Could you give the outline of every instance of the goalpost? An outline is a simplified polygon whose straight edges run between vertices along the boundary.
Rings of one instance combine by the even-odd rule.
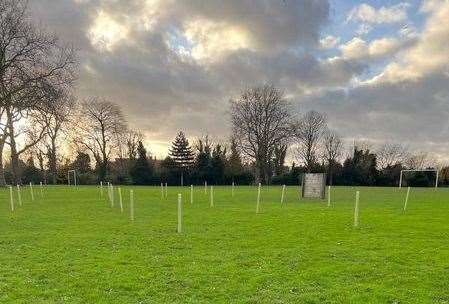
[[[76,170],[69,170],[67,175],[68,183],[69,187],[71,184],[71,173],[73,177],[73,185],[76,186],[77,186],[77,181]]]
[[[400,188],[402,188],[403,174],[405,172],[435,172],[436,176],[435,181],[435,186],[433,187],[437,188],[438,187],[438,183],[439,175],[438,169],[404,169],[406,170],[401,170],[400,174],[399,187]]]

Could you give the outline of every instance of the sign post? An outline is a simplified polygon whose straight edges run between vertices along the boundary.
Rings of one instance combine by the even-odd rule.
[[[302,184],[302,195],[301,193],[302,198],[325,199],[325,195],[326,173],[307,173],[303,175]]]

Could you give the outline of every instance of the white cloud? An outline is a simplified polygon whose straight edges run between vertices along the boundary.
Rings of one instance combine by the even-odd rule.
[[[366,41],[358,37],[354,37],[353,39],[347,42],[347,43],[340,46],[340,49],[344,58],[353,59],[359,59],[363,57],[366,57],[369,53],[369,49],[367,44]]]
[[[369,45],[369,52],[370,56],[378,57],[393,53],[397,50],[398,50],[401,44],[400,41],[394,38],[382,38],[372,41]]]
[[[449,22],[449,1],[438,1],[431,0],[423,2],[423,8],[429,15],[425,24],[424,29],[417,39],[416,44],[403,52],[401,58],[393,61],[386,67],[384,71],[372,79],[373,82],[398,82],[408,80],[416,80],[421,77],[434,73],[447,73],[449,70]]]
[[[339,37],[331,36],[333,35],[329,35],[324,38],[320,40],[320,47],[324,49],[330,49],[336,47],[337,44],[339,43],[340,39]]]
[[[410,5],[407,3],[404,2],[388,7],[383,6],[377,9],[368,4],[364,3],[357,6],[353,8],[350,12],[347,17],[347,21],[357,21],[370,24],[395,23],[407,20],[407,10]]]
[[[111,51],[116,44],[127,37],[128,33],[128,28],[124,25],[116,21],[109,15],[105,11],[100,11],[96,17],[87,35],[92,45],[100,50],[106,50]]]
[[[221,57],[239,49],[252,49],[252,44],[250,34],[243,28],[222,22],[213,22],[212,20],[204,19],[197,19],[187,23],[185,26],[185,36],[193,46],[191,53],[194,59],[201,61],[216,61],[221,59]]]
[[[341,51],[342,57],[348,59],[367,60],[372,59],[385,58],[389,56],[392,56],[403,49],[409,47],[414,40],[412,39],[399,39],[390,37],[386,37],[378,39],[368,42],[363,39],[359,37],[354,37],[353,39],[344,44],[339,47]]]

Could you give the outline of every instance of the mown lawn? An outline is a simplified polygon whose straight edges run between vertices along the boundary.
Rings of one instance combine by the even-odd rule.
[[[22,190],[23,205],[17,207],[11,214],[8,189],[0,190],[0,303],[375,303],[449,303],[449,189],[412,189],[407,211],[402,212],[406,189],[337,187],[333,189],[331,207],[327,207],[327,201],[299,200],[296,187],[288,187],[284,205],[280,204],[280,186],[263,187],[260,215],[255,213],[257,191],[256,187],[236,187],[234,198],[229,187],[215,187],[214,208],[209,207],[209,193],[204,195],[204,187],[197,186],[194,192],[194,203],[190,204],[189,189],[169,187],[168,198],[161,199],[160,187],[133,187],[135,199],[135,221],[129,219],[129,187],[123,187],[124,213],[119,212],[117,192],[115,205],[112,209],[105,193],[102,199],[98,187],[48,187],[41,198],[38,186],[32,203],[28,186]],[[178,191],[184,194],[183,233],[176,234]],[[360,190],[360,227],[352,227],[355,190]]]

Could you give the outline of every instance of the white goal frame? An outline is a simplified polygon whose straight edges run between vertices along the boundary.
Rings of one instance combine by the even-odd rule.
[[[403,174],[403,172],[434,172],[436,173],[435,184],[434,188],[438,188],[439,173],[438,169],[404,169],[403,171],[402,169],[400,173],[399,188],[402,188]]]
[[[70,174],[73,173],[73,181],[74,186],[77,186],[77,179],[76,170],[69,170],[67,174],[68,184],[69,187],[71,185]]]

